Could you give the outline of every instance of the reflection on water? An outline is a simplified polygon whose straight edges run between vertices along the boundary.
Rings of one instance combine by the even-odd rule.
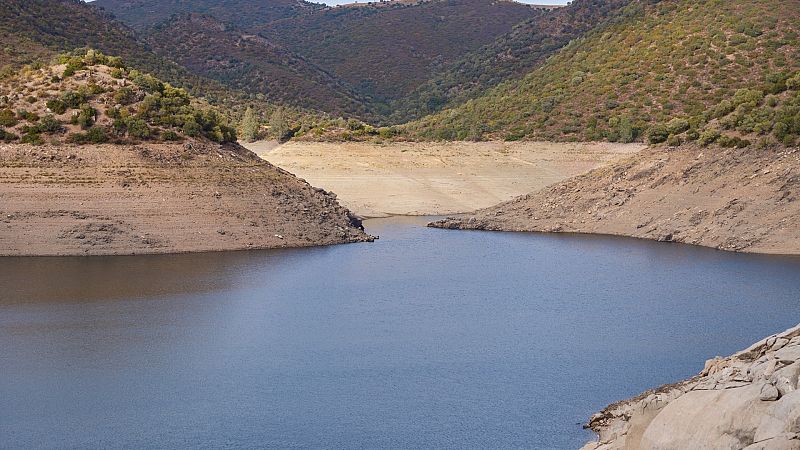
[[[762,337],[796,324],[800,289],[800,259],[731,254],[700,248],[607,237],[445,231],[423,228],[424,219],[398,218],[367,221],[368,231],[382,236],[376,243],[310,249],[159,256],[0,259],[0,446],[14,448],[108,447],[155,448],[237,447],[482,447],[575,448],[591,437],[578,424],[607,403],[697,373],[707,357],[734,352]]]

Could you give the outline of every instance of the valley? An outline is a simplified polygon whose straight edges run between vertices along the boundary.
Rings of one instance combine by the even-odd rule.
[[[555,8],[496,0],[405,0],[331,6],[299,0],[5,0],[0,3],[0,360],[0,434],[12,448],[297,448],[504,448],[620,450],[688,449],[800,450],[800,334],[797,327],[800,263],[800,0],[575,0]]]
[[[477,210],[522,195],[627,156],[641,149],[639,144],[515,142],[425,143],[404,142],[379,144],[356,143],[290,142],[282,145],[243,144],[264,159],[317,186],[336,193],[338,201],[358,215],[365,217],[381,217],[391,215],[442,215]]]

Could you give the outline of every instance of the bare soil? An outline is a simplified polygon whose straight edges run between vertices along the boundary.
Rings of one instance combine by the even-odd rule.
[[[732,251],[778,254],[800,254],[800,148],[754,149],[701,148],[685,146],[678,148],[649,148],[627,159],[556,184],[543,190],[473,213],[450,218],[429,225],[440,228],[518,231],[591,233],[618,235],[707,246]]]
[[[54,146],[0,145],[0,255],[97,255],[188,252],[324,245],[371,240],[360,227],[360,221],[338,204],[334,195],[318,189],[263,161],[247,150],[235,144],[221,145],[205,142],[189,142],[181,144]]]
[[[265,159],[312,183],[336,193],[343,205],[364,217],[378,217],[390,215],[440,215],[471,211],[506,201],[626,156],[644,147],[637,144],[519,142],[452,142],[448,143],[406,142],[379,144],[359,142],[342,143],[292,142],[278,146],[268,142],[244,144]]]

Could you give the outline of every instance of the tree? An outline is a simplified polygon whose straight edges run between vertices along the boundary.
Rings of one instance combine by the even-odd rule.
[[[242,133],[242,139],[246,142],[253,142],[258,139],[259,125],[258,119],[255,113],[251,107],[248,107],[245,112],[242,121],[241,125]]]
[[[287,137],[289,130],[284,111],[282,107],[278,107],[273,113],[270,120],[270,130],[274,138],[280,141],[285,139]]]

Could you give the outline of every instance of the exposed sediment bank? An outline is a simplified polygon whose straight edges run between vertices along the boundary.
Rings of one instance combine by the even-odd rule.
[[[235,144],[222,145],[195,141],[178,144],[52,146],[0,145],[0,255],[104,255],[211,251],[324,245],[371,240],[360,226],[360,221],[337,203],[335,195],[314,187],[258,158],[251,152]]]
[[[246,145],[264,159],[320,187],[335,192],[343,205],[363,217],[380,217],[390,215],[441,215],[472,211],[499,203],[557,182],[629,155],[644,147],[638,144],[523,142],[403,142],[379,144],[354,142],[336,143],[312,142],[292,142],[279,146],[260,142]]]
[[[448,218],[431,224],[439,228],[514,231],[589,233],[617,235],[707,246],[725,250],[775,254],[800,254],[800,148],[746,149],[704,148],[685,146],[678,148],[649,148],[626,159],[558,183],[540,191],[519,197],[514,200],[471,213]]]

